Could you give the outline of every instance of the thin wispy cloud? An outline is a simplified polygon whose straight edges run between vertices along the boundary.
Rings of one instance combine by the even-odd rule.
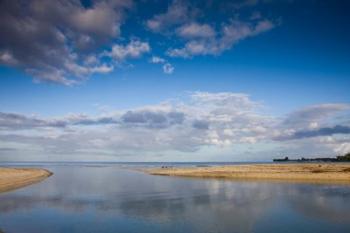
[[[259,34],[270,30],[274,28],[275,26],[271,21],[267,20],[263,20],[256,22],[251,23],[237,20],[231,20],[230,22],[222,26],[217,36],[213,33],[211,33],[209,27],[206,25],[197,26],[187,30],[187,34],[185,38],[191,37],[186,43],[184,47],[180,48],[173,48],[168,50],[168,55],[172,57],[182,57],[186,58],[195,56],[200,55],[218,55],[227,50],[231,49],[236,43],[249,37],[257,36]],[[183,37],[184,33],[180,34],[180,36]],[[188,31],[192,30],[192,32]]]
[[[335,125],[337,126],[329,127],[325,127],[321,128],[304,130],[300,131],[297,131],[291,134],[292,135],[281,136],[277,139],[283,140],[286,140],[299,139],[317,137],[328,136],[332,136],[336,134],[350,134],[350,128],[349,126]]]

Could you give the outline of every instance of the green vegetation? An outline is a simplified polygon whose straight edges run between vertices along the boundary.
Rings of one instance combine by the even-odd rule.
[[[340,161],[350,161],[350,152],[342,156],[337,156],[337,160]]]
[[[349,152],[344,155],[331,158],[324,157],[320,158],[306,158],[302,157],[301,159],[290,159],[286,156],[285,158],[279,159],[273,159],[274,162],[350,162],[350,152]]]

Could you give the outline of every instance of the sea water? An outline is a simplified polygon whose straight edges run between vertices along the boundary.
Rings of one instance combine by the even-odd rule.
[[[160,164],[128,164],[88,163],[84,164],[74,163],[46,164],[31,164],[26,166],[44,167],[52,171],[54,175],[39,183],[10,192],[0,194],[0,232],[9,233],[38,233],[51,232],[56,233],[93,232],[133,232],[137,233],[162,232],[200,233],[211,232],[244,233],[253,232],[260,233],[315,232],[319,233],[326,232],[338,233],[350,232],[350,186],[342,185],[304,184],[273,182],[237,181],[226,180],[185,178],[149,175],[137,170],[142,167],[156,166]],[[198,164],[179,164],[183,166],[198,166]]]

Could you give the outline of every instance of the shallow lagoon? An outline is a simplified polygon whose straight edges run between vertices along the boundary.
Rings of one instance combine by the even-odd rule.
[[[76,165],[64,166],[47,165],[44,167],[54,172],[53,176],[40,183],[11,192],[0,194],[0,231],[7,233],[34,232],[142,232],[231,232],[243,233],[250,232],[264,232],[268,233],[279,232],[334,232],[350,232],[350,186],[332,185],[313,185],[305,184],[231,181],[225,180],[180,178],[174,177],[152,176],[130,169],[123,168],[119,165]]]

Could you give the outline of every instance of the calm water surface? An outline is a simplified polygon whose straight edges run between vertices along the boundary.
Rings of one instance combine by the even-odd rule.
[[[218,180],[210,180],[154,176],[123,168],[117,165],[89,166],[76,165],[72,166],[51,166],[45,166],[55,174],[43,182],[11,192],[0,194],[0,232],[11,233],[72,232],[133,232],[137,233],[160,232],[193,232],[197,233],[214,232],[228,232],[232,233],[261,232],[267,233],[282,232],[315,232],[319,233],[326,232],[339,233],[350,232],[350,186],[252,182],[241,182]]]

